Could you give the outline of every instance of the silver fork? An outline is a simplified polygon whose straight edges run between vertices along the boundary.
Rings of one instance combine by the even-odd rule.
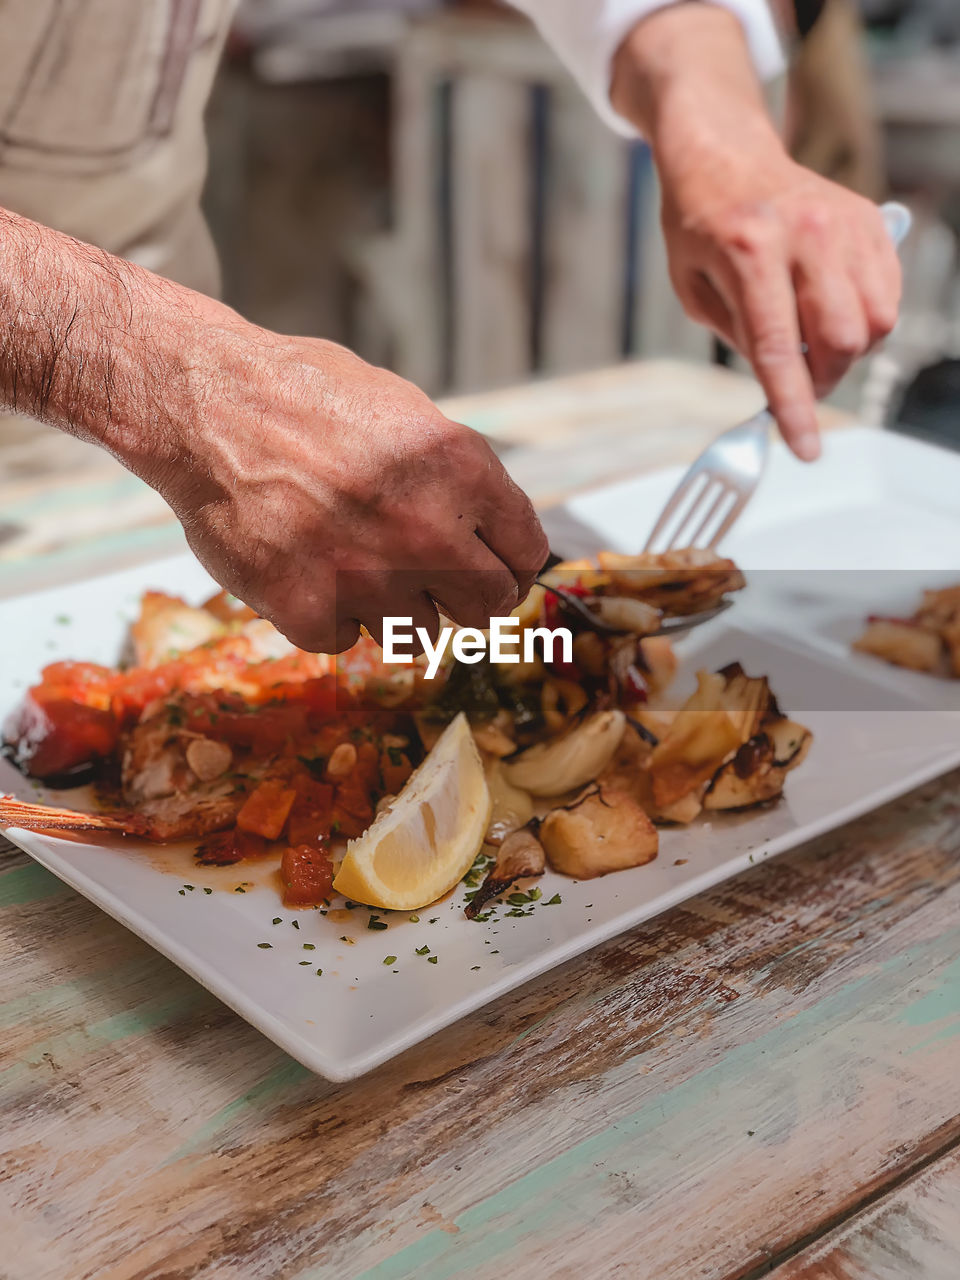
[[[767,407],[751,418],[721,433],[692,463],[664,507],[643,548],[645,552],[693,547],[715,548],[742,513],[757,487],[765,469],[770,445],[770,428],[775,420]],[[895,246],[899,246],[909,231],[912,219],[909,210],[897,203],[887,203],[881,209],[888,233]]]

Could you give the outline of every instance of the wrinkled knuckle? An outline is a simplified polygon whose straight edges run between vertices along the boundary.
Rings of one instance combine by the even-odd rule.
[[[441,527],[431,513],[422,512],[420,518],[410,522],[404,521],[402,537],[404,556],[410,565],[427,566],[438,569],[443,567],[446,556],[446,540]]]
[[[891,333],[897,323],[898,315],[898,308],[894,303],[875,303],[870,309],[868,319],[871,338],[874,342],[886,337]]]
[[[859,357],[867,349],[868,343],[866,335],[853,329],[848,328],[834,331],[826,339],[826,343],[830,356],[834,361],[848,363]]]
[[[438,413],[430,422],[428,432],[430,452],[440,458],[450,461],[466,460],[477,456],[485,443],[482,436],[469,428]]]
[[[724,238],[730,249],[748,261],[767,257],[777,249],[782,239],[780,227],[775,217],[764,211],[754,210],[730,221],[725,228]]]
[[[504,582],[499,575],[495,575],[498,580],[485,582],[482,588],[478,593],[478,605],[486,621],[495,616],[504,616],[510,613],[519,600],[516,581]]]
[[[490,616],[508,616],[519,603],[519,590],[517,582],[513,581],[509,586],[502,589],[494,601]]]
[[[798,231],[810,239],[821,241],[825,239],[832,226],[833,220],[829,208],[823,202],[815,202],[804,205],[795,218]]]
[[[533,571],[538,572],[549,554],[550,550],[548,537],[538,517],[534,514],[535,523],[531,537],[530,549],[533,560]]]
[[[792,335],[785,331],[770,331],[759,336],[754,343],[753,352],[753,359],[755,363],[766,368],[777,368],[794,363],[798,356],[798,349]]]
[[[467,600],[461,600],[449,606],[450,615],[459,626],[480,629],[486,628],[492,615],[487,609],[485,603],[477,598]]]
[[[435,644],[439,634],[441,624],[438,612],[435,608],[429,612],[423,611],[415,615],[413,619],[413,626],[426,633],[431,643]]]

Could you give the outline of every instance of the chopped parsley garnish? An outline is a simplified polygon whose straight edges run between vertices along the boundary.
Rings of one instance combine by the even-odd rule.
[[[384,965],[389,966],[395,964],[397,961],[397,957],[392,955],[384,958],[382,962]]]
[[[409,921],[412,923],[419,923],[420,919],[419,915],[415,914],[409,916]]]
[[[276,917],[272,919],[272,924],[275,926],[283,922],[281,917]]]
[[[416,949],[415,953],[420,956],[427,955],[430,950],[429,946],[425,945]]]
[[[292,927],[298,930],[300,929],[300,925],[298,920],[292,920],[291,923]]]
[[[323,969],[319,967],[316,971],[316,976],[322,976],[323,974]]]
[[[428,956],[428,963],[434,964],[438,964],[438,956]]]
[[[311,951],[316,949],[315,944],[309,943],[302,943],[302,949]]]
[[[558,905],[562,903],[561,897],[559,893],[555,893],[551,899],[547,900],[546,905]]]
[[[389,927],[387,923],[372,916],[368,921],[367,928],[376,931],[385,930]]]
[[[272,949],[272,945],[268,942],[262,942],[257,944],[259,949]]]
[[[482,882],[488,869],[495,859],[481,851],[462,880],[469,889],[476,889]]]
[[[454,663],[438,697],[434,698],[422,711],[424,719],[435,723],[446,724],[453,720],[462,709],[473,722],[493,719],[501,709],[500,697],[496,686],[493,667],[488,658],[484,660],[478,664]]]
[[[213,892],[212,888],[208,887],[203,887],[203,893],[209,895]]]

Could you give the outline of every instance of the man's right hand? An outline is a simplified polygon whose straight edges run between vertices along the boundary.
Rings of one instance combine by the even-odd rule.
[[[164,496],[181,520],[192,548],[218,582],[271,621],[297,645],[314,651],[340,652],[356,641],[361,623],[380,639],[383,616],[406,616],[435,634],[438,606],[459,624],[483,627],[493,615],[506,614],[526,595],[549,550],[534,509],[479,434],[446,418],[416,387],[329,342],[281,336],[247,323],[228,307],[17,215],[0,211],[0,406],[45,420],[105,447]]]
[[[491,616],[507,614],[526,595],[549,550],[528,497],[516,486],[481,435],[449,419],[415,386],[330,342],[277,335],[240,323],[215,339],[208,393],[182,428],[183,463],[150,480],[179,515],[192,548],[214,577],[303,648],[338,653],[356,642],[361,623],[379,640],[384,615],[409,616],[435,636],[438,625],[436,604],[457,623],[484,628]]]

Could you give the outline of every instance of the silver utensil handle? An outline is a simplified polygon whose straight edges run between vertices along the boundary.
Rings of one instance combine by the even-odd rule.
[[[881,211],[888,235],[895,247],[899,247],[907,236],[912,225],[912,215],[909,209],[897,202],[888,202],[881,206]]]

